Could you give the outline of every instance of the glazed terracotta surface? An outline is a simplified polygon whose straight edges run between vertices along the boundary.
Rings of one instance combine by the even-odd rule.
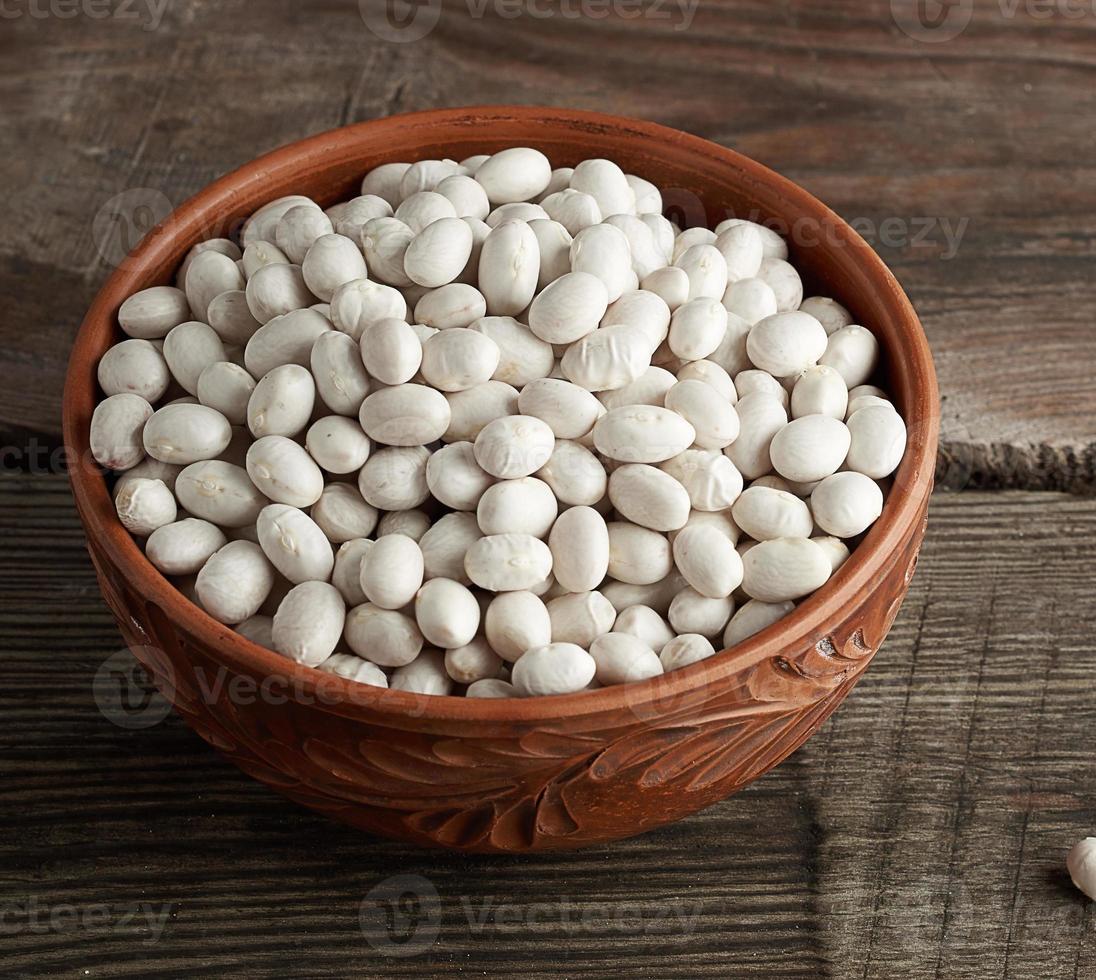
[[[847,695],[884,640],[909,585],[924,532],[939,425],[938,397],[931,356],[917,317],[903,291],[866,242],[806,191],[730,150],[655,124],[584,112],[506,107],[428,112],[355,125],[284,147],[235,171],[189,200],[148,236],[108,280],[86,316],[71,357],[63,412],[73,490],[104,595],[135,654],[190,726],[245,771],[294,800],[373,833],[472,851],[523,851],[578,847],[625,837],[671,822],[723,798],[769,770],[804,742]],[[731,215],[774,223],[789,235],[792,259],[811,291],[834,296],[875,332],[882,346],[886,382],[910,430],[907,450],[880,518],[846,564],[792,615],[728,652],[654,680],[575,695],[521,700],[437,698],[367,687],[297,665],[247,641],[191,604],[155,570],[117,520],[104,476],[91,461],[87,432],[98,393],[94,372],[101,354],[120,337],[115,316],[122,301],[139,288],[169,282],[186,251],[199,240],[232,233],[257,206],[288,193],[304,193],[323,205],[355,195],[363,173],[381,162],[470,155],[517,145],[536,145],[559,167],[602,155],[663,188],[668,214],[683,223],[712,225]]]

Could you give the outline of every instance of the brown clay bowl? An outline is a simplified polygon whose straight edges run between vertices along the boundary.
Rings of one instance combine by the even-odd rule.
[[[847,695],[879,648],[906,593],[924,534],[938,432],[938,395],[931,355],[916,314],[895,278],[857,233],[803,189],[737,153],[678,131],[635,120],[561,109],[494,107],[431,111],[348,126],[281,148],[220,179],[181,206],[144,240],[106,282],[87,314],[72,353],[65,394],[64,421],[74,495],[103,591],[124,636],[187,723],[246,772],[299,803],[376,834],[467,851],[518,852],[571,848],[623,838],[672,822],[720,800],[778,764],[806,740]],[[261,203],[289,193],[305,193],[324,205],[354,194],[364,171],[384,161],[463,156],[524,144],[540,147],[559,166],[602,155],[670,190],[666,201],[686,223],[716,222],[730,215],[771,221],[791,234],[792,257],[812,290],[835,296],[878,334],[884,353],[883,377],[910,429],[908,448],[881,517],[836,576],[785,619],[728,652],[655,680],[568,696],[506,701],[420,696],[359,685],[293,663],[250,642],[201,612],[156,571],[116,519],[106,481],[89,460],[89,423],[98,394],[94,372],[99,357],[119,336],[115,312],[132,291],[169,281],[188,248],[204,238],[230,233]]]

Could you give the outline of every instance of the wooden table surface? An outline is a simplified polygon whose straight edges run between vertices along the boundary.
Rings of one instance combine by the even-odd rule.
[[[912,0],[563,0],[396,0],[408,26],[397,36],[374,0],[5,0],[0,6],[0,160],[6,210],[0,225],[0,435],[4,473],[0,479],[0,745],[0,974],[79,976],[484,976],[1086,978],[1096,977],[1096,909],[1068,884],[1063,856],[1076,839],[1096,833],[1096,765],[1092,751],[1096,658],[1096,284],[1096,5],[1062,0],[930,0],[920,22]],[[366,838],[287,804],[233,769],[172,716],[143,731],[116,727],[97,709],[92,679],[122,643],[96,587],[58,459],[60,391],[68,347],[83,311],[136,226],[268,148],[342,123],[431,106],[487,103],[564,104],[650,118],[737,148],[802,183],[861,229],[910,291],[933,345],[944,401],[938,492],[915,584],[885,647],[849,701],[797,755],[739,795],[682,824],[602,850],[535,858],[459,858]],[[414,876],[423,901],[404,921],[377,923],[368,895],[393,876]],[[411,939],[395,958],[385,924]]]

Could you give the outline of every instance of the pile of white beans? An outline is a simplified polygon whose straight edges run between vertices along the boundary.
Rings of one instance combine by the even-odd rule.
[[[739,218],[682,231],[664,217],[659,188],[602,158],[555,170],[535,148],[515,148],[467,159],[385,164],[365,175],[359,196],[325,210],[305,196],[285,196],[258,209],[234,241],[214,238],[191,249],[174,284],[146,288],[123,302],[117,317],[125,338],[103,355],[97,374],[104,394],[91,423],[91,449],[99,464],[119,474],[114,491],[119,520],[143,543],[149,561],[216,620],[297,662],[368,684],[427,694],[498,698],[557,694],[645,679],[704,659],[776,622],[827,580],[883,509],[884,482],[903,458],[906,427],[884,392],[871,384],[879,354],[876,338],[833,298],[808,297],[779,234]]]

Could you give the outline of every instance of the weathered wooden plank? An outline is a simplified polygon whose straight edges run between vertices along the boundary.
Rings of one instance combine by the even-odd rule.
[[[0,570],[0,700],[0,905],[4,938],[0,972],[115,976],[422,975],[708,977],[1088,977],[1096,972],[1096,918],[1064,874],[1064,851],[1096,826],[1096,775],[1090,747],[1096,617],[1091,601],[1096,549],[1096,502],[1062,495],[970,492],[934,498],[928,537],[912,590],[887,643],[850,699],[799,754],[735,798],[663,831],[601,850],[532,858],[464,858],[374,840],[309,815],[239,774],[173,717],[141,732],[119,729],[98,712],[91,688],[95,671],[122,643],[98,594],[64,482],[54,477],[0,479],[0,530],[7,558]],[[414,955],[395,959],[378,951],[388,931],[362,931],[358,914],[370,889],[398,874],[424,876],[438,893],[436,927],[429,898],[393,924],[397,938],[411,932]]]
[[[944,395],[941,482],[950,486],[1011,486],[1084,490],[1096,486],[1096,333],[1091,328],[1091,262],[1096,231],[1092,70],[1096,61],[1092,16],[1064,17],[1053,4],[973,3],[969,27],[947,43],[925,43],[902,33],[889,0],[775,5],[767,0],[705,0],[687,21],[676,4],[645,5],[602,17],[604,2],[562,8],[504,0],[441,0],[413,8],[439,14],[434,30],[413,43],[386,43],[369,30],[352,0],[302,4],[270,0],[257,17],[251,4],[169,3],[154,31],[154,18],[7,18],[0,42],[0,157],[12,194],[0,233],[0,290],[10,303],[0,323],[0,428],[19,445],[28,432],[59,438],[58,401],[68,343],[116,248],[109,237],[93,233],[93,216],[121,191],[146,187],[176,205],[217,175],[280,143],[349,121],[444,104],[505,102],[574,105],[656,119],[733,146],[798,180],[860,226],[909,289],[933,342]]]

